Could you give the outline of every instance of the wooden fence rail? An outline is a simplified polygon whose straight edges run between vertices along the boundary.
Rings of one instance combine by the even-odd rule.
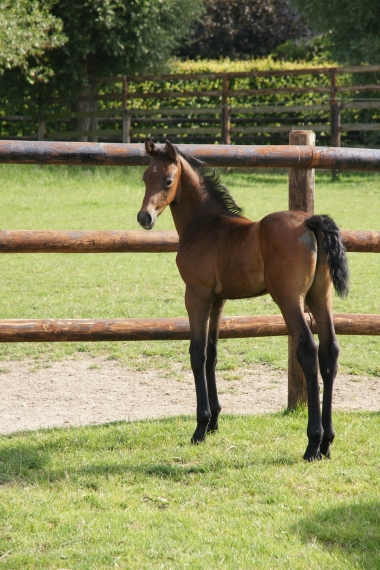
[[[314,213],[314,168],[380,171],[380,150],[318,147],[313,146],[315,137],[312,131],[292,131],[290,135],[290,146],[178,145],[184,154],[190,154],[213,166],[258,167],[289,167],[289,208]],[[40,342],[126,340],[172,340],[189,338],[189,325],[187,319],[118,319],[112,320],[0,320],[0,342]],[[36,231],[0,231],[0,253],[26,253],[49,252],[76,253],[133,252],[175,252],[179,246],[177,232],[103,231]],[[0,163],[35,164],[67,164],[109,166],[144,165],[150,161],[142,144],[117,145],[113,144],[0,141]],[[249,317],[228,317],[223,320],[220,338],[238,338],[254,336],[288,335],[281,315]],[[380,335],[380,315],[334,314],[334,322],[337,334]],[[343,240],[348,251],[380,253],[380,231],[343,231]],[[306,401],[305,385],[301,369],[295,357],[294,347],[289,342],[288,407],[295,407],[299,401]],[[305,314],[312,331],[316,332],[315,324],[310,315]]]
[[[93,342],[108,341],[190,340],[189,320],[185,318],[164,319],[44,319],[0,320],[0,342],[78,342],[89,341]],[[268,316],[235,316],[223,318],[221,325],[220,338],[240,338],[278,336],[288,336],[287,328],[281,315],[270,315]],[[334,314],[334,323],[337,334],[344,335],[380,335],[380,315],[352,314]],[[313,333],[317,332],[314,321],[306,314],[306,319]]]
[[[203,145],[181,144],[177,147],[186,155],[191,155],[213,167],[280,168],[312,169],[314,168],[327,169],[380,171],[380,149],[367,149],[324,147],[289,145]],[[144,145],[139,143],[124,144],[32,141],[0,141],[0,163],[21,164],[80,165],[93,166],[141,166],[149,164],[149,158],[146,154]]]
[[[70,231],[56,230],[0,230],[0,253],[111,253],[126,252],[145,253],[174,252],[178,251],[178,234],[174,231],[134,231],[112,230],[74,230]],[[380,231],[346,231],[342,230],[343,241],[347,251],[356,252],[380,253]]]

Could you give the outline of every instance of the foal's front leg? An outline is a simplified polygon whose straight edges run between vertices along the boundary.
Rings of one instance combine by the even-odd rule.
[[[202,297],[199,291],[190,287],[186,288],[185,301],[190,323],[190,357],[191,365],[194,376],[197,402],[197,427],[192,438],[192,443],[197,443],[204,441],[211,416],[206,379],[207,338],[209,321],[211,306],[211,302],[206,294]]]
[[[217,346],[219,334],[220,323],[225,302],[223,299],[218,299],[213,302],[210,316],[207,349],[206,372],[208,392],[211,414],[211,418],[208,427],[208,432],[212,432],[218,430],[218,418],[221,408],[218,398],[216,383],[215,371],[217,362]]]

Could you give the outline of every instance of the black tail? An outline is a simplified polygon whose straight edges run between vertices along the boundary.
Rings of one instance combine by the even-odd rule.
[[[318,241],[318,246],[323,241],[331,277],[335,290],[340,297],[346,297],[349,290],[349,271],[346,253],[340,230],[332,218],[326,215],[315,215],[306,220],[307,227],[313,231]]]

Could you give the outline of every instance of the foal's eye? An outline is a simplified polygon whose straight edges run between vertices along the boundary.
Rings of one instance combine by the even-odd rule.
[[[165,185],[167,186],[165,187],[170,187],[172,185],[173,181],[173,179],[167,179]]]

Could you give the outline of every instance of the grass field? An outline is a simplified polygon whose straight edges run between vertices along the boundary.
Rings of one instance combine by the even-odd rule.
[[[222,417],[220,432],[199,446],[188,445],[194,419],[179,418],[157,421],[112,424],[95,427],[50,430],[0,437],[0,562],[3,569],[71,569],[80,570],[112,568],[138,569],[221,568],[372,570],[380,567],[380,526],[379,413],[335,413],[337,437],[333,443],[333,459],[309,464],[301,460],[305,444],[306,413],[298,409],[295,413],[245,417]]]
[[[186,316],[183,299],[184,287],[175,266],[175,254],[18,254],[1,256],[2,293],[0,304],[0,318],[101,318]],[[2,229],[139,229],[136,220],[144,190],[141,180],[142,170],[138,168],[90,168],[1,165],[0,216]],[[34,358],[42,365],[46,361],[84,352],[94,355],[101,354],[117,359],[131,367],[142,368],[150,366],[170,368],[173,360],[188,365],[187,342],[128,343],[3,344],[0,348],[0,359]],[[316,213],[327,213],[333,216],[342,229],[380,229],[380,180],[378,175],[342,175],[339,182],[332,183],[329,173],[317,174],[316,191]],[[244,206],[247,217],[258,219],[270,212],[287,208],[287,176],[283,174],[248,173],[241,170],[223,174],[224,181],[239,204]],[[350,297],[344,301],[336,299],[335,312],[380,313],[379,255],[373,254],[349,254],[352,279]],[[276,367],[286,367],[287,343],[285,338],[221,340],[219,366],[221,372],[249,365],[256,362],[266,362]],[[341,370],[357,373],[380,374],[380,339],[376,337],[340,337],[341,351]],[[278,309],[268,296],[257,299],[227,302],[225,315],[278,314]],[[156,229],[174,229],[169,210],[158,221]]]
[[[306,444],[306,411],[299,409],[291,413],[244,417],[222,416],[218,435],[208,437],[206,444],[192,447],[189,443],[195,419],[183,417],[164,420],[51,430],[0,436],[0,565],[5,569],[101,570],[105,568],[146,569],[225,568],[371,570],[380,567],[380,476],[379,463],[380,437],[378,413],[334,413],[337,437],[332,449],[333,460],[307,464],[301,460]],[[2,277],[1,318],[171,317],[184,316],[183,285],[177,273],[174,254],[17,255],[0,257]],[[1,166],[1,227],[5,229],[138,229],[136,218],[143,192],[140,169],[95,169]],[[180,342],[144,343],[2,344],[1,359],[33,358],[42,367],[50,360],[84,352],[118,358],[128,366],[138,368],[153,366],[170,369],[173,361],[189,366],[187,343]],[[316,212],[331,214],[343,229],[379,229],[380,194],[378,176],[342,176],[339,183],[331,183],[328,173],[317,177]],[[246,215],[254,219],[287,207],[287,176],[261,173],[230,172],[223,177],[237,201],[245,207]],[[336,301],[336,312],[380,312],[379,255],[351,254],[352,289],[348,301]],[[219,373],[263,361],[279,367],[286,367],[286,338],[221,341]],[[341,369],[380,375],[379,338],[341,337]],[[227,303],[226,315],[278,313],[278,309],[269,298]],[[168,211],[159,220],[157,229],[173,229]]]

